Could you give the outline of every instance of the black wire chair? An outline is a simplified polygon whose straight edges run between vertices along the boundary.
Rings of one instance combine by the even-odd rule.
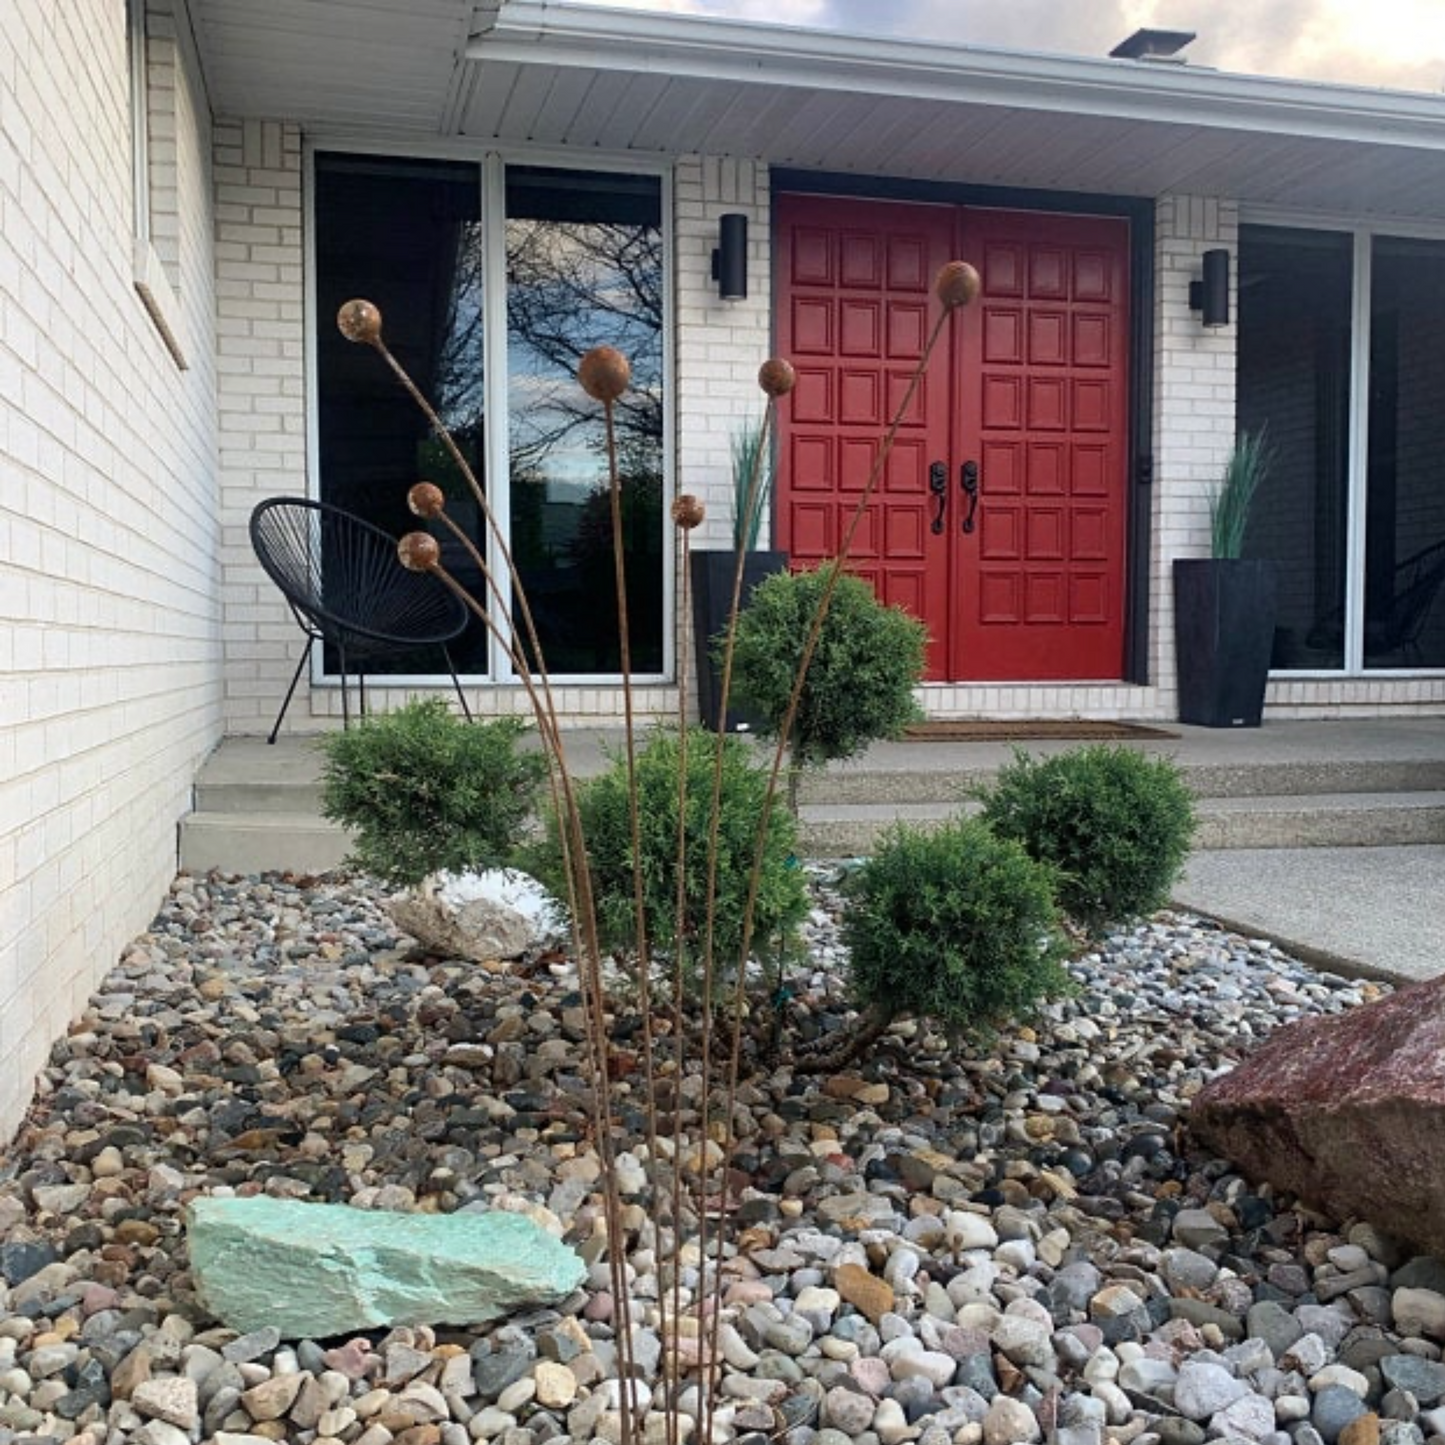
[[[397,558],[397,540],[382,529],[333,505],[301,498],[273,497],[260,502],[251,513],[248,533],[262,568],[282,592],[307,641],[267,742],[273,745],[315,641],[336,646],[341,670],[343,724],[348,727],[347,674],[353,664],[358,675],[360,712],[365,716],[365,663],[370,659],[428,646],[440,647],[466,717],[471,717],[449,646],[467,627],[470,615],[461,600],[438,578],[406,569]]]

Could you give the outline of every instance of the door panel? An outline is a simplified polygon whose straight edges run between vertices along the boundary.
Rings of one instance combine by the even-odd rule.
[[[798,385],[781,425],[780,542],[802,566],[835,554],[936,313],[931,281],[952,254],[974,260],[984,278],[981,300],[954,317],[901,426],[881,482],[856,532],[851,565],[883,599],[919,615],[930,628],[929,680],[1115,679],[1122,676],[1127,429],[1127,224],[1121,220],[781,195],[776,206],[779,348],[797,367]]]
[[[961,255],[976,258],[984,284],[979,301],[958,317],[959,384],[953,443],[963,458],[979,462],[976,547],[964,546],[957,555],[948,671],[954,679],[1116,679],[1122,676],[1127,453],[1127,226],[1123,220],[969,209],[961,214]]]
[[[797,566],[812,566],[835,554],[879,453],[886,428],[926,342],[934,311],[932,279],[951,253],[954,221],[952,208],[781,196],[776,211],[779,276],[779,353],[793,361],[798,378],[791,404],[780,409],[783,486],[779,498],[779,541]],[[931,531],[934,506],[927,485],[930,463],[946,460],[951,358],[941,349],[910,406],[854,540],[850,565],[884,600],[921,616],[938,638],[946,627],[948,603],[947,539]],[[937,640],[930,648],[929,677],[942,678],[947,665],[946,646]]]

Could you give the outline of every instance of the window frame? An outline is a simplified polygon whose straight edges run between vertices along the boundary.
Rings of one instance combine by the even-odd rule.
[[[505,225],[505,186],[507,165],[545,166],[564,170],[658,177],[662,253],[663,501],[676,495],[675,238],[673,166],[670,160],[651,162],[609,152],[586,153],[555,147],[478,147],[472,142],[438,140],[421,145],[324,132],[308,136],[303,144],[304,306],[304,362],[306,382],[306,494],[320,500],[318,326],[333,322],[317,315],[316,198],[315,169],[317,153],[337,152],[469,162],[477,168],[483,241],[484,391],[484,477],[509,475]],[[676,530],[667,525],[664,505],[662,547],[662,672],[632,674],[633,685],[669,686],[678,679]],[[511,624],[513,589],[498,537],[488,532],[484,551],[500,597],[478,598],[503,630]],[[461,675],[471,685],[521,689],[524,681],[494,638],[489,647],[490,671]],[[553,673],[550,681],[558,688],[620,688],[622,673]],[[429,673],[379,676],[373,685],[397,688],[451,686],[448,676]],[[499,531],[511,541],[510,486],[498,486],[487,494]],[[339,674],[325,671],[324,649],[313,649],[309,681],[316,687],[340,685]]]
[[[1351,351],[1347,424],[1349,428],[1346,531],[1345,618],[1343,661],[1339,668],[1271,669],[1270,678],[1277,681],[1384,681],[1445,676],[1445,666],[1367,668],[1364,655],[1365,609],[1366,520],[1368,501],[1370,378],[1374,243],[1379,238],[1419,239],[1445,244],[1445,223],[1379,216],[1364,221],[1357,215],[1294,211],[1286,207],[1240,206],[1239,227],[1266,226],[1299,230],[1323,230],[1350,236],[1352,249],[1350,313]]]
[[[155,161],[149,139],[153,100],[149,70],[155,59],[150,21],[154,0],[125,0],[125,18],[127,103],[129,116],[132,207],[131,238],[131,268],[133,284],[145,310],[178,370],[190,369],[183,338],[182,310],[174,283],[154,245],[152,192]],[[172,20],[184,11],[183,0],[172,0]],[[181,60],[172,41],[170,64],[178,66]]]

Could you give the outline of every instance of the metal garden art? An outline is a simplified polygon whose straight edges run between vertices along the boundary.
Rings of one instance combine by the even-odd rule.
[[[524,587],[485,492],[440,418],[387,347],[377,306],[352,299],[338,313],[338,326],[347,339],[373,347],[416,401],[472,491],[492,545],[508,576],[514,608],[507,608],[498,577],[469,535],[448,516],[440,488],[421,481],[407,495],[412,513],[446,527],[478,568],[494,609],[462,587],[442,564],[440,543],[427,531],[408,532],[397,545],[403,566],[440,577],[479,619],[512,662],[530,703],[547,761],[549,786],[561,832],[573,942],[585,1013],[586,1069],[594,1144],[602,1167],[600,1229],[605,1236],[621,1387],[618,1396],[622,1445],[639,1441],[653,1396],[641,1381],[633,1336],[635,1302],[629,1294],[626,1228],[615,1162],[623,1148],[645,1156],[650,1217],[658,1259],[665,1262],[665,1297],[649,1307],[659,1312],[664,1383],[656,1402],[663,1422],[646,1433],[676,1445],[695,1432],[704,1443],[713,1437],[730,1211],[728,1171],[743,1054],[747,973],[758,894],[759,864],[750,873],[741,952],[735,961],[714,957],[717,823],[725,737],[717,736],[705,897],[685,896],[686,810],[680,797],[676,916],[697,920],[690,935],[677,927],[667,998],[655,998],[641,868],[633,870],[641,1078],[627,1077],[629,1091],[640,1082],[645,1104],[645,1139],[631,1139],[617,1120],[617,1061],[610,1036],[608,993],[587,850],[553,689]],[[972,265],[954,260],[939,270],[933,290],[941,308],[858,497],[807,635],[790,703],[773,752],[755,857],[761,857],[806,674],[857,531],[938,339],[953,312],[975,300],[981,283]],[[640,858],[634,705],[614,406],[630,385],[630,362],[612,346],[597,346],[582,356],[576,375],[585,393],[601,405],[607,459],[634,859]],[[796,384],[791,363],[774,357],[758,371],[767,406],[741,515],[755,514],[778,407]],[[705,514],[698,497],[683,493],[671,503],[671,519],[678,531],[684,592],[689,578],[689,538]],[[721,678],[721,707],[725,710],[731,684],[733,642],[743,583],[744,552],[738,549]],[[679,790],[687,788],[688,700],[685,677],[678,688]],[[688,1004],[698,996],[684,982],[701,977],[701,1003],[690,1021]],[[697,1417],[683,1413],[679,1401],[695,1385]],[[685,1108],[684,1092],[701,1101],[700,1119]]]

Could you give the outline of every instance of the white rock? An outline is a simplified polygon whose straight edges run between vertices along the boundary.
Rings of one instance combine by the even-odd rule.
[[[1179,1413],[1195,1421],[1206,1421],[1249,1392],[1248,1386],[1221,1365],[1187,1359],[1180,1367],[1174,1390],[1174,1404]]]
[[[1409,1336],[1427,1336],[1439,1341],[1445,1341],[1445,1296],[1428,1289],[1402,1288],[1394,1291],[1392,1298],[1392,1307],[1395,1326],[1399,1333]]]
[[[984,1216],[963,1211],[949,1211],[945,1217],[946,1236],[949,1247],[957,1253],[978,1249],[993,1251],[999,1244],[998,1236],[991,1222]]]
[[[1241,1397],[1211,1419],[1209,1429],[1212,1435],[1226,1439],[1242,1438],[1247,1440],[1262,1441],[1276,1431],[1275,1411],[1270,1401],[1252,1393]]]
[[[427,947],[442,954],[485,964],[518,956],[555,936],[562,926],[556,904],[536,880],[514,870],[492,870],[484,873],[438,874],[426,880],[413,892],[397,895],[386,902],[395,923]]]
[[[991,1402],[983,1423],[983,1445],[1030,1445],[1042,1439],[1042,1431],[1032,1410],[1021,1402],[1000,1394]]]
[[[909,1425],[902,1406],[895,1400],[885,1399],[880,1401],[874,1415],[873,1430],[883,1445],[900,1445],[903,1441],[913,1438],[918,1432]]]
[[[1363,1400],[1368,1395],[1369,1383],[1364,1375],[1342,1364],[1336,1363],[1324,1367],[1309,1378],[1309,1388],[1314,1394],[1330,1385],[1340,1385],[1350,1390]]]
[[[148,1417],[161,1420],[182,1430],[188,1430],[199,1422],[198,1388],[194,1380],[179,1376],[169,1376],[141,1381],[135,1386],[130,1402],[137,1412]]]

